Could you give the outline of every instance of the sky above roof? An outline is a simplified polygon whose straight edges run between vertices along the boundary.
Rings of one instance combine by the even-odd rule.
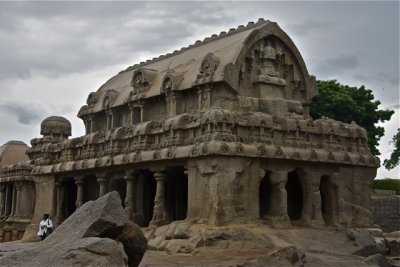
[[[382,139],[380,149],[383,159],[390,155],[391,147],[389,142],[399,126],[399,2],[347,2],[343,1],[329,2],[168,2],[0,2],[0,144],[13,140],[21,140],[28,144],[32,138],[40,136],[40,121],[51,115],[65,116],[72,123],[73,136],[84,135],[83,122],[75,116],[91,91],[95,91],[112,76],[131,65],[176,50],[212,35],[262,18],[277,22],[283,30],[287,32],[299,49],[311,74],[322,80],[336,79],[343,84],[358,86],[364,85],[373,90],[375,97],[382,102],[381,107],[397,110],[392,120],[384,124],[386,136]],[[377,177],[399,177],[399,167],[390,172],[380,168]]]

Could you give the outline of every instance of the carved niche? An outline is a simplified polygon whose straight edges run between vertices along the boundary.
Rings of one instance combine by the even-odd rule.
[[[218,67],[220,63],[220,61],[218,57],[211,53],[208,53],[204,58],[202,61],[200,66],[199,73],[196,80],[199,82],[203,82],[210,81],[215,71]]]
[[[133,72],[132,81],[131,80],[131,85],[133,88],[133,94],[137,94],[145,92],[151,87],[152,83],[156,77],[157,76],[157,72],[158,71],[150,69],[142,68]]]
[[[257,43],[250,48],[245,60],[244,68],[244,72],[251,76],[251,84],[256,92],[255,94],[262,98],[278,98],[298,100],[303,100],[305,97],[305,86],[302,72],[293,53],[290,50],[281,40],[274,36],[269,36],[257,42]]]
[[[166,107],[168,117],[169,116],[175,116],[177,113],[177,102],[175,90],[177,89],[181,81],[182,81],[183,75],[174,71],[170,71],[165,74],[165,75],[163,79],[161,89],[161,93],[165,95]]]

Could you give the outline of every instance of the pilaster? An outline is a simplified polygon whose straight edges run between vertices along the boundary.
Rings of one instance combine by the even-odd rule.
[[[127,214],[128,220],[137,221],[136,214],[136,204],[134,200],[134,195],[136,191],[137,175],[137,173],[133,170],[129,170],[125,172],[124,180],[126,181],[126,189],[125,206],[125,210]]]
[[[154,205],[153,217],[151,223],[150,221],[150,225],[155,226],[159,226],[168,222],[167,213],[165,203],[165,182],[167,174],[166,172],[162,171],[158,172],[155,172],[154,175],[157,185],[155,198]]]

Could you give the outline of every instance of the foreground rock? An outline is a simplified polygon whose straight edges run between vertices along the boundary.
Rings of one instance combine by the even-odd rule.
[[[81,207],[52,233],[48,238],[37,246],[31,249],[23,250],[1,258],[1,266],[95,266],[138,266],[147,248],[147,241],[139,227],[132,223],[128,223],[125,211],[122,207],[120,198],[117,192],[111,192],[95,201],[90,201],[86,203]]]
[[[386,244],[389,250],[389,255],[392,257],[400,257],[400,231],[394,231],[396,232],[386,233],[384,236]]]
[[[384,242],[382,238],[383,245],[381,242],[377,243],[375,238],[372,235],[367,229],[357,228],[353,229],[349,229],[347,233],[348,237],[352,240],[354,240],[354,244],[358,249],[352,253],[359,256],[367,257],[371,255],[380,254],[386,254],[386,248]]]

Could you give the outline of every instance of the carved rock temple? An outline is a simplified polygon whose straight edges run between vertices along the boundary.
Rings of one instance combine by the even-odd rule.
[[[317,94],[315,77],[309,75],[302,56],[291,39],[276,23],[261,20],[209,37],[174,52],[131,66],[110,79],[95,92],[89,94],[86,103],[78,113],[87,128],[84,136],[71,138],[71,125],[67,119],[55,116],[45,119],[41,125],[41,137],[32,139],[31,146],[27,151],[28,159],[2,164],[0,174],[0,240],[35,240],[39,221],[43,213],[49,213],[56,224],[60,224],[85,202],[96,199],[111,190],[120,193],[128,218],[142,227],[158,227],[176,221],[197,219],[208,225],[215,226],[256,222],[272,227],[302,226],[307,227],[356,227],[371,226],[370,187],[380,163],[368,149],[366,131],[355,124],[347,124],[327,118],[313,120],[309,114],[309,105]]]

